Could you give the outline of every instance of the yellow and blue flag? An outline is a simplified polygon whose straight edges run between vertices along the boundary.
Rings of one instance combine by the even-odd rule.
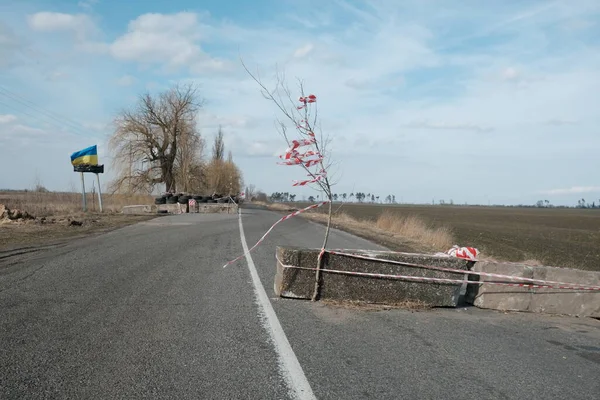
[[[71,163],[73,166],[78,165],[98,165],[97,146],[98,145],[94,145],[89,147],[71,154]]]

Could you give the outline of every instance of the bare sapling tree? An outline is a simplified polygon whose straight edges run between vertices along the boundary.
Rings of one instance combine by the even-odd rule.
[[[132,110],[122,110],[115,119],[115,130],[108,143],[114,155],[114,161],[120,173],[111,186],[113,192],[127,190],[131,192],[144,191],[150,193],[157,184],[163,183],[167,191],[180,189],[176,186],[189,186],[184,179],[193,170],[199,170],[203,142],[197,129],[196,117],[202,103],[198,96],[198,90],[193,84],[179,85],[160,93],[155,97],[148,93],[140,96],[138,103]]]
[[[322,259],[327,245],[331,227],[333,194],[332,189],[333,184],[328,173],[332,164],[328,148],[329,141],[323,135],[319,125],[317,106],[317,97],[313,94],[305,94],[303,82],[299,79],[298,84],[299,97],[294,100],[292,93],[285,83],[283,76],[277,75],[275,86],[272,90],[267,89],[258,75],[253,75],[242,61],[242,65],[246,71],[259,86],[264,97],[274,103],[295,131],[295,138],[292,138],[285,122],[278,119],[278,129],[288,146],[286,153],[281,157],[284,161],[278,164],[299,166],[306,172],[309,179],[301,181],[295,181],[292,186],[302,186],[309,185],[320,191],[328,204],[327,223],[321,251],[318,258],[315,277],[315,283],[312,300],[317,300],[319,293],[321,278]],[[306,146],[311,150],[300,150]]]
[[[245,198],[249,200],[250,201],[256,196],[257,192],[256,186],[253,184],[251,184],[245,188]]]

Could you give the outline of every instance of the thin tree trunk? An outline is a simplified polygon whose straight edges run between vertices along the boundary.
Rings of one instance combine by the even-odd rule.
[[[316,301],[318,297],[319,293],[320,286],[321,272],[321,267],[324,254],[320,253],[317,262],[317,266],[316,270],[314,291],[312,297],[312,301]],[[331,222],[332,218],[332,200],[330,195],[329,198],[328,217],[325,235],[321,252],[325,249],[327,244],[330,231]]]

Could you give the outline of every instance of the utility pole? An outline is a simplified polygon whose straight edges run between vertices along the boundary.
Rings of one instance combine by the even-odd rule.
[[[229,187],[229,191],[228,198],[229,196],[228,203],[229,205],[228,210],[228,214],[230,213],[231,207],[232,206],[231,202],[233,202],[232,197],[232,181],[230,177]]]
[[[92,180],[92,211],[96,212],[95,211],[95,182]]]
[[[86,212],[87,210],[87,205],[85,189],[85,181],[83,172],[81,172],[80,175],[81,175],[82,193],[82,197],[83,211]]]
[[[129,146],[129,168],[128,187],[128,191],[131,195],[132,191],[131,188],[132,186],[131,181],[132,177],[133,157],[132,144],[130,141]]]

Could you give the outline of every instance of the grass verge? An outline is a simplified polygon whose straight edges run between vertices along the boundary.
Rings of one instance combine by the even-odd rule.
[[[39,246],[51,243],[58,243],[75,238],[98,234],[156,217],[156,214],[142,215],[125,215],[121,213],[123,206],[141,204],[152,204],[152,197],[140,195],[129,196],[125,195],[107,195],[103,196],[104,213],[99,213],[98,201],[90,194],[87,198],[88,213],[82,212],[81,195],[76,193],[16,191],[0,192],[0,251],[11,251],[18,248]]]
[[[480,250],[480,260],[517,262],[523,264],[552,266],[600,272],[600,211],[595,209],[579,209],[504,207],[401,205],[365,204],[349,203],[341,205],[336,203],[333,210],[342,210],[346,215],[337,214],[334,223],[338,228],[381,244],[393,250],[402,251],[447,251],[451,246],[446,245],[473,246]],[[325,210],[319,208],[302,215],[318,222],[325,221]],[[269,206],[273,209],[286,210],[305,207],[311,203],[290,203]],[[314,218],[311,214],[323,214]]]
[[[0,203],[11,209],[17,209],[25,211],[34,216],[39,217],[45,217],[59,215],[66,215],[74,213],[80,213],[82,210],[82,195],[78,193],[66,192],[47,192],[25,191],[5,191],[0,193]],[[123,207],[128,205],[149,204],[153,204],[153,197],[148,195],[103,194],[103,211],[107,213],[120,213]],[[87,209],[91,212],[99,211],[99,206],[97,196],[91,193],[86,194]]]
[[[336,228],[375,242],[396,251],[415,252],[428,252],[447,251],[455,243],[450,229],[444,226],[440,227],[431,226],[415,216],[403,217],[390,213],[383,213],[375,222],[368,220],[360,220],[342,212],[337,212],[332,215],[332,226]],[[323,224],[327,223],[327,214],[322,212],[308,211],[298,215],[306,219]],[[255,203],[266,207],[271,210],[278,211],[292,212],[298,209],[281,203]]]

